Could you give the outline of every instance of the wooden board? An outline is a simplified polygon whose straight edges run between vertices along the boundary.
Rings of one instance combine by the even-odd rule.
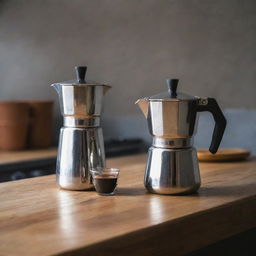
[[[246,150],[247,149],[235,148],[227,148],[223,149],[219,149],[217,153],[215,154],[210,153],[208,149],[201,149],[197,150],[198,159],[199,161],[208,162],[218,162],[235,161],[239,161],[247,159],[250,155],[250,151]]]
[[[94,191],[86,192],[68,191],[60,190],[55,186],[55,175],[4,183],[0,183],[0,255],[43,255],[116,255],[181,255],[256,226],[256,160],[233,163],[206,163],[200,164],[202,180],[202,186],[197,194],[186,196],[164,196],[146,193],[143,184],[143,178],[146,155],[136,155],[127,157],[108,159],[108,166],[121,168],[119,184],[116,196],[105,197],[97,195]]]

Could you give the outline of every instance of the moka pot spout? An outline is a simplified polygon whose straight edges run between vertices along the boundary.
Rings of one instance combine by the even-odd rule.
[[[51,85],[57,92],[59,94],[61,86],[61,85],[57,83],[55,83]]]
[[[147,98],[140,98],[142,99],[138,99],[135,103],[136,104],[138,104],[141,110],[146,118],[148,117],[148,112],[149,102]]]

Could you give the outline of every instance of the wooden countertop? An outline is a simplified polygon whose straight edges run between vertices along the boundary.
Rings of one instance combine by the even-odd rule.
[[[251,159],[250,161],[233,163],[205,163],[201,164],[202,187],[197,194],[186,196],[164,196],[147,193],[143,186],[143,177],[146,155],[137,155],[125,157],[108,159],[108,167],[119,167],[121,171],[117,195],[110,197],[98,196],[95,191],[87,192],[66,191],[56,188],[54,175],[5,183],[0,183],[0,255],[95,255],[178,255],[187,253],[256,226],[256,159]]]
[[[0,151],[0,165],[9,164],[11,164],[23,162],[36,160],[40,160],[50,158],[55,158],[57,154],[57,149],[55,148],[51,148],[49,149],[28,150],[18,151]]]

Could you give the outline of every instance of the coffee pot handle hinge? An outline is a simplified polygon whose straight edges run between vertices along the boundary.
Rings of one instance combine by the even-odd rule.
[[[199,112],[208,111],[212,113],[215,123],[214,131],[213,132],[211,144],[209,150],[214,155],[217,151],[221,142],[226,126],[227,121],[224,115],[217,102],[214,98],[199,98],[198,101],[197,108],[197,112]]]

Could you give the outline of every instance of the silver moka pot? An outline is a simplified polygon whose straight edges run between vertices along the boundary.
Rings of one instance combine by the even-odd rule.
[[[97,167],[105,167],[105,161],[104,144],[102,130],[100,126],[100,118],[103,94],[104,95],[111,86],[91,82],[85,82],[85,76],[87,67],[76,67],[77,80],[52,84],[58,93],[59,97],[61,112],[64,118],[64,127],[61,128],[59,142],[56,170],[56,176],[57,184],[62,188],[70,190],[85,190],[93,188],[92,180],[90,172],[90,169]]]
[[[208,111],[212,113],[215,121],[215,126],[209,151],[213,154],[217,152],[219,146],[226,126],[226,120],[215,99],[211,98],[200,98],[198,97],[176,92],[178,83],[178,79],[167,79],[168,88],[165,92],[149,97],[140,99],[136,102],[139,106],[147,119],[150,133],[153,137],[153,143],[148,152],[148,158],[145,173],[144,182],[145,186],[149,192],[161,194],[188,194],[197,191],[200,186],[200,176],[196,149],[192,145],[195,132],[196,120],[197,112]]]

